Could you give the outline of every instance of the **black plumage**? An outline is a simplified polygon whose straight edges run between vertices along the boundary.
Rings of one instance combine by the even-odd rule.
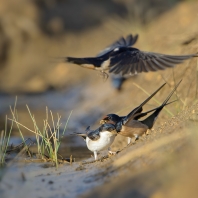
[[[167,68],[171,68],[178,64],[182,63],[183,61],[193,57],[198,57],[198,53],[194,54],[184,55],[170,55],[162,54],[151,52],[140,51],[140,50],[130,46],[134,45],[138,38],[138,35],[133,36],[130,34],[125,38],[121,37],[118,41],[114,42],[113,44],[106,48],[95,57],[76,58],[72,57],[66,57],[65,61],[80,65],[86,68],[98,70],[104,72],[108,69],[109,73],[118,74],[123,76],[126,75],[132,75],[143,72],[148,72],[152,71],[163,70]]]
[[[128,137],[129,139],[128,143],[130,143],[132,137],[136,137],[134,138],[136,139],[147,131],[147,129],[151,129],[153,126],[159,114],[164,107],[165,106],[176,101],[173,101],[168,103],[169,100],[181,82],[182,81],[180,81],[171,92],[162,104],[158,107],[153,109],[146,112],[141,112],[143,111],[143,107],[161,88],[166,84],[164,84],[159,88],[149,97],[141,104],[130,112],[128,115],[124,116],[119,116],[115,114],[109,114],[103,118],[100,122],[102,124],[106,123],[110,123],[116,125],[116,131],[121,135]],[[154,112],[153,113],[143,120],[138,120],[141,118],[145,116],[152,112]]]

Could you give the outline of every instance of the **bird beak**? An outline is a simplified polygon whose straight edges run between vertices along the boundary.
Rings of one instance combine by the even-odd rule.
[[[101,121],[100,119],[100,123],[101,125],[107,123],[108,123],[109,119],[108,116],[104,116],[102,119]]]
[[[108,116],[105,116],[101,121],[100,119],[100,123],[101,125],[107,123],[112,124],[116,124],[114,121],[110,120]]]
[[[101,122],[100,123],[101,125],[107,123],[115,125],[116,123],[110,120],[105,119],[107,120],[104,119],[99,121]]]

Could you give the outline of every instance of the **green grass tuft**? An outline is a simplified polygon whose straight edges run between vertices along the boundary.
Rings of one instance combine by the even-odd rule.
[[[38,154],[41,158],[46,159],[46,155],[49,159],[49,160],[55,163],[56,167],[58,167],[58,152],[61,142],[62,138],[64,135],[66,131],[67,126],[72,113],[72,110],[66,122],[63,130],[61,134],[60,130],[61,122],[61,117],[58,113],[57,116],[57,121],[54,120],[54,116],[51,110],[50,112],[46,106],[46,117],[43,122],[43,127],[41,130],[38,126],[34,116],[31,112],[28,106],[26,105],[28,112],[33,124],[34,128],[33,130],[29,128],[18,122],[16,117],[14,113],[12,113],[13,119],[10,119],[16,123],[19,130],[20,134],[22,134],[20,127],[21,126],[34,134],[36,139],[37,145],[37,150]]]

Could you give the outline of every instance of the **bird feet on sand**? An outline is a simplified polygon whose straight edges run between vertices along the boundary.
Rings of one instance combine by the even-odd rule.
[[[135,144],[136,142],[139,138],[140,137],[136,134],[133,136],[136,136],[132,138],[128,137],[127,142],[128,143],[127,146],[129,146],[131,144]]]
[[[111,155],[113,155],[117,154],[117,152],[111,151],[109,151],[110,156]]]
[[[110,155],[114,155],[118,153],[110,150],[112,149],[108,148],[108,151]]]

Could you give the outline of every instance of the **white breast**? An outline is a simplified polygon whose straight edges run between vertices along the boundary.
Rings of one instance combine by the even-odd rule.
[[[89,150],[93,152],[95,151],[99,152],[98,151],[106,150],[113,142],[115,138],[116,134],[112,134],[111,132],[105,131],[104,132],[100,132],[100,137],[97,141],[93,141],[87,137],[86,140],[87,146]]]

